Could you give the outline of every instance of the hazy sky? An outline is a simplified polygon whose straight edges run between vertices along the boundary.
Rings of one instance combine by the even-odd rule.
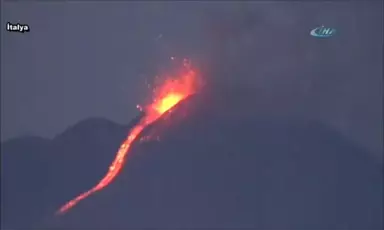
[[[145,85],[145,76],[153,75],[155,66],[160,64],[155,57],[161,47],[155,39],[163,32],[165,38],[175,36],[183,42],[189,35],[180,32],[180,20],[186,20],[190,23],[197,24],[182,11],[173,10],[168,6],[161,6],[157,4],[113,3],[100,2],[86,3],[75,2],[59,3],[37,2],[39,3],[6,3],[3,10],[5,21],[28,23],[32,31],[27,34],[16,34],[2,33],[2,48],[3,52],[2,67],[2,137],[5,138],[27,133],[48,136],[56,134],[68,126],[82,119],[94,116],[103,116],[118,122],[127,123],[135,116],[136,110],[135,106],[146,93],[143,89]],[[164,55],[164,60],[169,61],[169,56]],[[172,47],[166,51],[172,54]],[[170,10],[174,14],[171,18]]]
[[[145,86],[146,79],[151,79],[160,68],[167,65],[171,56],[188,57],[201,64],[225,73],[209,77],[220,83],[253,85],[261,90],[280,95],[287,100],[299,101],[308,109],[310,115],[328,122],[381,155],[382,125],[382,51],[383,27],[382,1],[366,1],[357,2],[319,3],[292,2],[214,3],[192,2],[144,3],[122,2],[72,2],[60,3],[40,1],[31,3],[19,2],[2,2],[1,71],[1,129],[2,139],[28,134],[51,137],[61,132],[67,127],[83,119],[96,116],[104,117],[120,123],[127,123],[137,114],[135,105],[149,96]],[[309,35],[310,30],[323,24],[337,29],[337,34],[332,38],[320,40]],[[6,21],[25,23],[32,29],[29,33],[22,34],[5,32]]]

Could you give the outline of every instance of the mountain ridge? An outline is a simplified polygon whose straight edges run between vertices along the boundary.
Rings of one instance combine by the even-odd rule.
[[[367,151],[332,128],[320,122],[304,120],[299,117],[284,114],[285,108],[276,108],[260,99],[249,104],[243,103],[253,95],[245,92],[229,99],[203,94],[195,95],[180,103],[143,131],[139,138],[150,135],[153,139],[148,142],[134,142],[125,166],[115,181],[103,190],[85,200],[64,216],[56,217],[51,216],[62,204],[92,187],[103,177],[119,146],[129,131],[141,119],[140,114],[127,126],[115,125],[104,119],[88,119],[73,126],[49,142],[48,150],[36,151],[27,147],[23,152],[32,152],[48,157],[43,160],[30,159],[24,164],[18,165],[19,159],[6,152],[8,159],[1,177],[8,185],[1,188],[5,199],[3,225],[13,229],[22,229],[34,227],[56,229],[69,229],[90,228],[94,229],[149,228],[258,228],[311,229],[315,227],[344,229],[355,228],[375,229],[382,226],[382,210],[378,207],[382,186],[378,173],[383,168],[373,161]],[[96,120],[101,123],[92,125]]]
[[[71,126],[53,138],[47,139],[36,136],[24,136],[8,140],[1,143],[1,152],[2,162],[6,162],[2,168],[2,187],[3,203],[5,211],[2,220],[2,226],[14,229],[21,229],[30,228],[44,216],[54,213],[57,208],[73,196],[94,185],[106,171],[119,145],[123,140],[129,130],[139,119],[140,115],[126,125],[121,125],[103,118],[94,117],[82,120]],[[94,158],[94,163],[88,164],[86,170],[82,170],[82,164],[90,157]],[[68,181],[68,178],[76,178],[77,182]],[[67,163],[72,164],[69,168]],[[19,221],[20,217],[24,221]]]
[[[97,229],[150,228],[178,229],[185,228],[193,229],[202,228],[307,229],[382,229],[382,190],[381,176],[382,167],[374,162],[365,149],[347,138],[331,127],[320,122],[303,120],[275,112],[285,109],[264,108],[259,105],[254,107],[245,104],[242,96],[231,101],[218,98],[209,98],[205,95],[196,95],[182,102],[143,131],[142,136],[149,135],[161,139],[148,142],[135,142],[132,147],[125,166],[115,181],[103,190],[81,202],[68,213],[45,226],[68,229],[87,228]],[[259,111],[261,116],[255,116]]]

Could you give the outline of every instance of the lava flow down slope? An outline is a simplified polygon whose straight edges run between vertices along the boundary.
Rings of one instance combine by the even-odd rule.
[[[65,215],[59,216],[49,229],[140,229],[147,228],[170,229],[246,228],[253,229],[382,229],[383,203],[382,166],[375,161],[366,150],[327,125],[316,121],[306,120],[292,112],[295,108],[288,109],[284,102],[263,97],[250,89],[212,90],[208,85],[199,93],[191,96],[177,104],[170,113],[166,113],[144,129],[138,136],[137,140],[143,139],[147,136],[156,137],[149,141],[135,141],[129,151],[129,159],[114,182],[96,195],[86,199]]]
[[[157,87],[153,91],[153,100],[149,105],[144,107],[144,115],[141,119],[130,131],[126,139],[121,145],[114,160],[110,166],[108,172],[96,186],[74,198],[59,209],[57,214],[63,214],[68,211],[79,202],[94,193],[102,189],[112,182],[120,172],[125,163],[126,157],[130,149],[132,144],[143,129],[154,122],[162,115],[178,103],[196,92],[201,84],[200,79],[195,70],[192,70],[190,61],[184,58],[183,65],[183,69],[180,74],[180,76],[172,77],[168,77]],[[143,108],[138,105],[138,107],[141,111]]]

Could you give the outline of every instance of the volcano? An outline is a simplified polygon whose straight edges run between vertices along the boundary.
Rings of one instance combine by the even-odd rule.
[[[383,203],[382,166],[372,159],[367,151],[323,123],[304,119],[285,107],[275,107],[276,102],[269,103],[251,92],[241,92],[221,94],[203,93],[191,96],[177,105],[142,132],[132,147],[129,158],[120,174],[109,187],[89,197],[68,213],[60,217],[53,217],[44,223],[44,227],[64,229],[125,229],[150,228],[173,229],[221,228],[282,229],[382,229]],[[155,137],[147,141],[139,141],[148,136]]]

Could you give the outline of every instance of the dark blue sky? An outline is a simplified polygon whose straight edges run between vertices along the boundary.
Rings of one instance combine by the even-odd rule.
[[[234,3],[170,2],[166,3],[98,2],[76,2],[58,3],[41,1],[32,3],[18,2],[3,2],[2,11],[1,116],[2,140],[25,134],[32,134],[47,137],[51,137],[63,131],[66,127],[88,117],[101,116],[120,123],[128,123],[136,114],[136,104],[143,101],[148,95],[145,85],[146,79],[151,79],[160,69],[168,64],[170,56],[189,57],[200,64],[223,70],[225,74],[209,76],[214,84],[246,84],[280,97],[284,100],[296,102],[305,108],[306,116],[321,119],[335,126],[376,153],[377,157],[382,155],[382,60],[383,18],[381,1],[366,1],[347,3],[261,3]],[[336,28],[338,33],[332,38],[320,40],[310,36],[308,31],[322,24]],[[31,32],[23,34],[11,34],[5,31],[6,21],[30,24]]]
[[[6,21],[28,23],[31,28],[30,34],[14,34],[2,33],[3,47],[2,102],[3,138],[15,136],[26,133],[48,136],[56,134],[79,120],[93,116],[102,116],[126,124],[136,113],[135,106],[144,95],[145,77],[152,75],[155,66],[161,63],[155,57],[157,50],[161,48],[154,39],[162,32],[177,33],[180,29],[177,20],[172,19],[170,14],[161,10],[170,11],[169,7],[154,4],[110,3],[52,3],[41,2],[37,3],[6,3],[4,10]],[[191,21],[185,13],[172,10],[176,18],[184,18]],[[182,36],[171,34],[178,37],[182,43],[186,39]],[[172,54],[172,47],[166,50]]]

